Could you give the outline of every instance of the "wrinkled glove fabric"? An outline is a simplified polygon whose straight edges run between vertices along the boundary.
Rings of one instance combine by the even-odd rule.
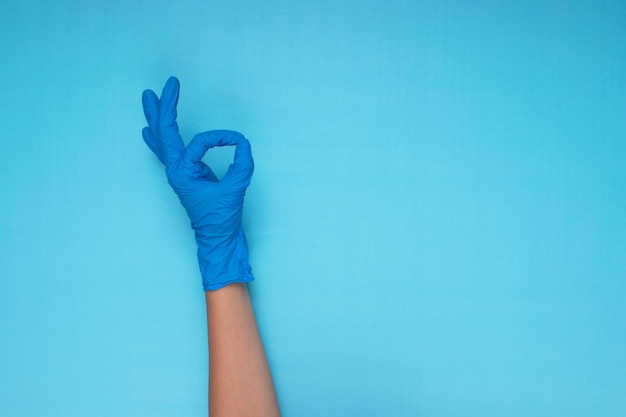
[[[190,219],[198,247],[198,258],[204,290],[216,290],[233,282],[251,282],[254,278],[250,268],[247,242],[242,225],[242,213],[245,193],[255,169],[249,141],[239,132],[224,130],[214,130],[198,134],[185,146],[179,133],[177,122],[177,104],[179,93],[179,81],[172,76],[166,83],[160,98],[151,90],[144,91],[142,99],[144,111],[148,126],[142,130],[144,141],[164,165],[169,183],[178,196]],[[218,146],[230,146],[236,146],[234,160],[220,181],[209,167],[201,159],[209,149]]]

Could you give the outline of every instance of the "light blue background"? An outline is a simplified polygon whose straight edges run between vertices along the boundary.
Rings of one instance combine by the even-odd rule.
[[[185,139],[202,130],[224,128],[242,131],[252,142],[257,169],[246,199],[245,222],[256,280],[251,289],[284,416],[625,416],[626,406],[626,6],[620,1],[339,1],[38,1],[2,2],[0,17],[2,87],[0,91],[0,416],[205,416],[207,365],[204,303],[192,231],[160,165],[142,141],[141,91],[147,87],[159,91],[170,74],[180,78],[179,122]],[[229,152],[207,156],[223,173]]]

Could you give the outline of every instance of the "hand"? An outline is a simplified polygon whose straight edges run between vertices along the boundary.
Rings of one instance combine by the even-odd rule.
[[[179,95],[179,82],[174,76],[167,80],[160,99],[150,90],[144,91],[142,99],[144,112],[149,125],[142,130],[144,141],[165,166],[168,180],[187,212],[194,230],[198,247],[198,255],[204,290],[215,290],[234,282],[251,282],[254,278],[250,269],[247,242],[242,227],[242,212],[245,193],[253,174],[254,166],[249,142],[240,132],[217,130],[200,133],[185,147],[178,130],[176,108]],[[234,160],[221,181],[201,159],[210,147],[236,145]]]

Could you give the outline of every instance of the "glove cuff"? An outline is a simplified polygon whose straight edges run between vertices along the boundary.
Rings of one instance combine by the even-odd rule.
[[[224,242],[218,246],[212,246],[206,243],[202,237],[201,233],[196,232],[196,240],[198,244],[198,258],[201,275],[202,275],[204,291],[215,290],[219,289],[229,284],[240,282],[250,282],[254,280],[251,268],[249,264],[249,258],[247,242],[245,235],[241,229],[239,234],[230,242]]]

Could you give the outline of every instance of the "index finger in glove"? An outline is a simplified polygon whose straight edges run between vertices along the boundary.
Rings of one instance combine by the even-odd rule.
[[[159,101],[154,91],[150,90],[145,90],[142,95],[142,103],[145,117],[150,127],[154,129],[154,125],[157,121],[157,119],[159,112]]]
[[[246,138],[240,133],[234,131],[224,130],[214,130],[197,134],[192,139],[188,145],[186,151],[186,156],[194,163],[200,162],[206,152],[210,149],[217,146],[224,146],[237,145]]]
[[[197,134],[191,141],[187,147],[186,155],[188,159],[195,163],[199,163],[207,150],[213,147],[236,145],[234,161],[229,167],[221,182],[233,182],[243,187],[247,187],[250,181],[254,168],[254,164],[251,153],[250,142],[239,132],[224,130],[215,130]]]

